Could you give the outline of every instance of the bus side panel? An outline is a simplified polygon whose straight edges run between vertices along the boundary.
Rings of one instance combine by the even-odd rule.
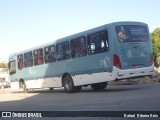
[[[112,59],[109,54],[109,53],[106,52],[104,53],[93,55],[87,56],[83,58],[74,59],[70,64],[70,65],[72,69],[71,76],[72,74],[73,78],[75,85],[82,85],[95,83],[107,81],[112,79]]]
[[[18,71],[17,76],[18,80],[23,79],[25,81],[27,89],[28,88],[38,88],[53,87],[58,87],[57,79],[54,72],[55,67],[54,66],[56,65],[51,64],[53,65],[49,64],[45,64],[38,66],[34,66],[26,68],[22,68],[24,69]]]
[[[109,48],[107,52],[91,55],[89,55],[83,58],[73,59],[73,61],[71,65],[71,68],[74,68],[75,75],[74,73],[73,76],[74,83],[76,86],[80,85],[84,85],[96,83],[105,82],[110,81],[116,79],[114,78],[113,69],[113,48],[115,47],[113,43],[113,33],[110,28],[110,26],[106,26],[106,28],[108,32],[108,36]],[[80,71],[77,71],[78,70]]]
[[[39,79],[26,81],[26,84],[27,88],[47,88],[58,87],[62,87],[62,85],[58,85],[58,81],[61,81],[61,79],[56,77],[53,77],[49,78]]]
[[[75,86],[86,85],[92,84],[95,83],[106,82],[112,80],[113,80],[113,76],[112,73],[104,72],[102,73],[100,73],[86,74],[73,76],[74,84]]]

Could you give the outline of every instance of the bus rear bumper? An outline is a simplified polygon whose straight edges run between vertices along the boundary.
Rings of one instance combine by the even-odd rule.
[[[123,79],[136,77],[147,76],[152,76],[154,73],[154,65],[151,65],[153,66],[143,68],[139,68],[131,69],[122,70],[116,67],[113,67],[113,71],[115,80],[118,79]]]

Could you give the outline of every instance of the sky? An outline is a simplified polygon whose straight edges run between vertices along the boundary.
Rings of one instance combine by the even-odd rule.
[[[96,27],[109,23],[120,21],[136,21],[143,22],[147,23],[151,32],[160,26],[160,13],[159,15],[160,0],[0,0],[0,59],[6,60],[10,54],[17,52],[53,41],[60,38],[67,36],[90,29]]]

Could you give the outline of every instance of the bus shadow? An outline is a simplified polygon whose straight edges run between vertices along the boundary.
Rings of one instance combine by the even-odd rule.
[[[140,90],[138,89],[142,89],[142,87],[141,87],[142,85],[119,85],[121,86],[117,85],[119,86],[108,86],[106,89],[102,90],[93,90],[90,86],[86,87],[82,87],[82,90],[80,92],[72,93],[66,93],[64,89],[65,88],[56,88],[52,91],[51,91],[48,89],[33,89],[32,91],[32,89],[27,92],[29,93],[25,93],[23,94],[37,93],[41,94],[46,93],[50,94],[59,93],[73,94],[82,93],[95,93],[100,92],[98,93],[103,93],[107,92],[105,93],[119,92],[123,92],[127,91],[125,92]],[[23,91],[15,91],[11,93],[17,94],[20,93],[23,93]],[[144,84],[143,87],[144,89]]]
[[[142,89],[142,87],[138,85],[123,85],[119,86],[108,86],[106,89],[102,90],[92,90],[92,88],[88,89],[84,89],[86,88],[82,89],[81,93],[82,92],[86,93],[89,92],[96,92],[94,93],[99,92],[104,92],[108,93],[117,92],[123,92],[127,91],[125,92],[140,90],[138,89]]]

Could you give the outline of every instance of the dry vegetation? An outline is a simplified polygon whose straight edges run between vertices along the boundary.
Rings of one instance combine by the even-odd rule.
[[[117,81],[112,81],[108,84],[111,85],[130,85],[143,84],[147,84],[151,83],[160,82],[160,73],[159,75],[156,71],[155,74],[153,76],[149,77],[149,76],[138,78],[134,78],[125,80]]]

